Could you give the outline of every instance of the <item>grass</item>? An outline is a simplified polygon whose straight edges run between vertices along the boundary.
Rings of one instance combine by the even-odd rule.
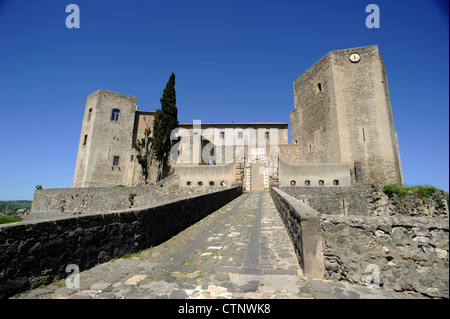
[[[22,218],[18,217],[14,217],[0,216],[0,224],[4,224],[9,223],[22,221]]]
[[[430,185],[424,184],[426,185],[400,186],[402,185],[386,185],[383,189],[386,194],[391,195],[394,193],[401,197],[405,197],[408,196],[410,191],[412,191],[422,198],[420,199],[424,200],[430,197],[436,192],[441,192],[449,203],[449,194],[443,190],[437,188]]]

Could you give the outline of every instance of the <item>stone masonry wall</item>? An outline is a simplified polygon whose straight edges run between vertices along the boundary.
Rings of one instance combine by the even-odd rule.
[[[0,298],[6,298],[20,292],[64,278],[69,274],[65,271],[68,264],[76,264],[81,271],[88,269],[100,263],[159,244],[221,207],[241,194],[242,190],[239,186],[175,201],[147,208],[122,210],[114,212],[80,215],[50,220],[22,222],[0,225]]]
[[[323,243],[325,278],[365,284],[367,280],[391,291],[405,291],[419,293],[430,297],[449,298],[449,271],[448,267],[449,237],[448,203],[442,193],[436,192],[429,198],[424,200],[412,192],[404,199],[395,194],[386,195],[380,187],[355,183],[350,187],[285,187],[280,189],[320,212]]]
[[[284,224],[293,244],[299,263],[305,276],[316,278],[323,278],[324,272],[324,263],[322,247],[322,239],[319,213],[307,205],[297,200],[276,188],[271,188],[270,191],[271,196]]]
[[[362,184],[358,183],[354,183],[349,187],[280,187],[281,190],[307,204],[318,211],[323,214],[361,215],[372,216],[389,216],[393,215],[414,216],[423,216],[448,217],[449,213],[448,203],[441,192],[436,192],[430,197],[424,200],[418,195],[412,192],[408,196],[403,198],[395,194],[389,195],[384,193],[382,187]]]
[[[323,246],[325,261],[325,272],[326,278],[338,280],[347,280],[351,282],[375,284],[389,291],[403,291],[419,293],[430,297],[449,298],[449,226],[448,219],[433,217],[411,217],[401,216],[379,217],[347,216],[337,216],[321,214],[321,221],[323,236]]]
[[[156,204],[200,194],[224,189],[224,187],[178,187],[179,179],[178,175],[172,175],[157,184],[146,187],[104,187],[55,189],[35,190],[31,211],[26,220],[32,220],[61,217],[73,215],[114,211],[132,208],[141,208],[155,205]]]

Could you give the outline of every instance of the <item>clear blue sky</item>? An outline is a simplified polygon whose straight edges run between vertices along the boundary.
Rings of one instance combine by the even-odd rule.
[[[195,118],[207,122],[289,122],[289,112],[294,108],[293,81],[329,51],[375,44],[379,46],[386,66],[395,126],[398,136],[405,182],[410,185],[427,183],[449,191],[449,36],[448,1],[415,0],[411,1],[349,0],[302,1],[196,0],[153,1],[135,0],[120,1],[86,0],[0,0],[0,170],[0,200],[31,199],[36,185],[41,184],[45,188],[71,187],[86,97],[99,88],[137,96],[140,110],[154,110],[160,107],[159,98],[172,71],[176,74],[177,105],[180,123],[191,123]],[[380,29],[368,29],[365,24],[367,14],[364,9],[372,2],[380,7]],[[80,9],[80,29],[66,29],[66,5],[76,3]]]

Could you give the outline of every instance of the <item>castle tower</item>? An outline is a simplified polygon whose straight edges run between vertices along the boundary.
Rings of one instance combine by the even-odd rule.
[[[85,110],[81,132],[74,178],[73,187],[105,187],[116,186],[121,184],[128,185],[132,179],[134,167],[133,152],[133,139],[135,129],[136,105],[137,98],[132,96],[112,92],[104,90],[98,90],[87,97]]]
[[[357,48],[334,51],[330,52],[294,81],[294,90],[295,108],[291,113],[291,143],[299,145],[300,151],[299,163],[348,163],[352,165],[359,161],[362,165],[364,183],[389,184],[403,184],[403,180],[397,136],[394,127],[385,67],[377,45]]]

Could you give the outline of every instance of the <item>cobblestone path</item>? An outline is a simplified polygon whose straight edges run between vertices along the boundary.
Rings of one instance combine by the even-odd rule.
[[[13,298],[85,298],[94,299],[105,298],[109,299],[120,298],[194,298],[198,299],[223,298],[288,298],[321,299],[412,298],[411,296],[367,287],[304,277],[287,233],[268,192],[262,191],[254,191],[242,195],[187,229],[160,245],[122,258],[98,265],[91,269],[81,272],[79,278],[79,288],[68,288],[64,280],[14,296]]]

